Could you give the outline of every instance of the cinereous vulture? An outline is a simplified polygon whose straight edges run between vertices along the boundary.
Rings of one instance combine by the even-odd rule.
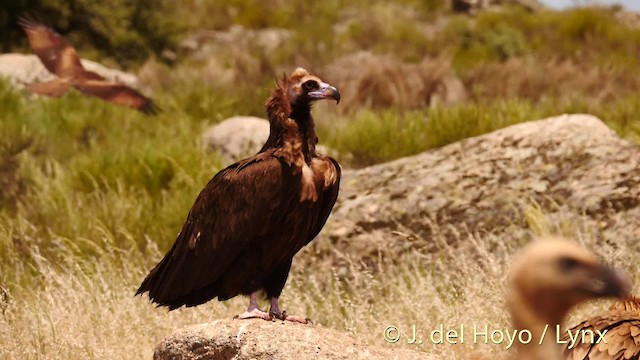
[[[294,255],[317,236],[324,225],[337,199],[341,173],[337,160],[316,152],[317,138],[311,113],[311,104],[317,100],[332,99],[338,102],[340,98],[339,90],[299,67],[279,82],[265,105],[270,125],[270,136],[258,154],[229,166],[214,176],[197,197],[173,246],[161,261],[150,272],[138,290],[137,295],[148,291],[152,302],[174,309],[184,306],[196,306],[212,299],[225,300],[241,294],[250,296],[250,303],[247,311],[237,317],[242,319],[249,318],[279,319],[307,323],[307,318],[289,315],[279,309],[278,299],[287,279]],[[269,312],[258,309],[257,296],[261,290],[271,303]]]

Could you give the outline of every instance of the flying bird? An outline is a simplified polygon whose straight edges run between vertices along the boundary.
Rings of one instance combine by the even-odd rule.
[[[640,300],[637,296],[625,300],[616,302],[606,313],[584,321],[567,331],[562,338],[566,345],[564,352],[566,359],[575,360],[609,359],[622,360],[635,360],[640,359]],[[569,337],[569,332],[574,336],[579,335],[573,346]],[[584,333],[586,341],[581,340]]]
[[[507,298],[507,304],[511,314],[514,328],[518,331],[529,330],[532,341],[522,344],[516,341],[520,350],[515,358],[529,360],[555,360],[563,359],[562,348],[558,342],[557,325],[562,325],[565,316],[569,310],[578,304],[591,299],[606,297],[626,297],[630,289],[630,282],[626,275],[601,263],[594,254],[566,240],[548,239],[535,242],[527,246],[513,266],[510,275],[510,286]]]
[[[318,141],[310,108],[314,101],[325,99],[341,100],[339,90],[299,67],[279,82],[265,104],[270,124],[270,135],[262,148],[256,155],[233,164],[216,174],[197,197],[173,246],[160,262],[152,269],[135,294],[148,293],[152,301],[171,310],[184,306],[195,306],[216,298],[220,301],[247,294],[250,298],[248,310],[236,317],[242,319],[252,318],[277,319],[307,323],[307,318],[289,315],[279,309],[278,299],[286,282],[294,255],[317,236],[324,225],[337,199],[341,174],[340,166],[333,158],[319,154],[315,150]],[[258,309],[257,297],[261,291],[271,301],[268,313]]]
[[[31,19],[24,17],[19,20],[19,24],[27,35],[31,48],[48,71],[54,74],[58,77],[50,81],[30,84],[27,88],[30,92],[46,96],[59,97],[64,95],[72,86],[83,93],[94,96],[114,104],[134,108],[146,114],[155,114],[158,110],[152,100],[141,94],[136,90],[121,83],[107,80],[98,74],[87,70],[82,65],[79,57],[74,47],[60,35],[48,27]]]

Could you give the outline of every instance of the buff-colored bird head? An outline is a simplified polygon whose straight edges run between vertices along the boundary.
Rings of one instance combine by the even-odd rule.
[[[332,99],[339,103],[340,99],[340,92],[333,86],[324,82],[316,76],[309,74],[304,68],[298,68],[290,74],[286,80],[287,95],[289,100],[292,105],[303,104],[308,104],[317,100]]]
[[[507,304],[511,314],[514,328],[519,331],[529,331],[535,341],[516,345],[521,349],[514,357],[523,360],[550,360],[562,358],[562,349],[556,341],[558,330],[562,325],[564,317],[571,308],[586,300],[604,297],[627,297],[631,288],[629,278],[623,273],[604,264],[591,252],[569,241],[556,238],[549,238],[534,242],[524,248],[514,262],[509,278],[509,288],[507,298]]]
[[[581,302],[590,299],[604,297],[626,297],[630,289],[630,280],[625,274],[604,264],[591,252],[571,242],[560,239],[546,239],[532,243],[523,250],[513,266],[510,277],[510,290],[509,301],[513,312],[525,307],[529,308],[531,314],[548,323],[556,323],[560,322],[569,309]],[[514,320],[519,315],[514,314]]]

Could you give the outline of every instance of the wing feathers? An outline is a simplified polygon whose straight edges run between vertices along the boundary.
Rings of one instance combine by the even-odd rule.
[[[74,87],[82,92],[99,98],[117,105],[134,108],[146,114],[156,114],[159,110],[151,100],[135,90],[123,84],[106,80],[98,74],[85,70],[81,63],[76,51],[62,36],[46,26],[28,17],[22,17],[18,22],[27,35],[31,48],[48,70],[61,78],[70,79]],[[30,92],[57,97],[65,93],[69,86],[65,79],[49,84],[39,84],[29,87]]]
[[[606,331],[604,338],[595,344],[590,341],[582,342],[579,337],[575,347],[571,349],[565,349],[565,358],[576,360],[611,359],[617,359],[626,360],[639,359],[640,355],[640,316],[637,312],[622,310],[623,311],[610,310],[609,313],[587,320],[569,330],[574,336],[578,333],[578,337],[584,331],[592,331],[595,335],[595,340],[598,340],[597,330],[602,333]],[[568,331],[562,338],[563,341],[569,341]]]
[[[218,173],[206,186],[198,196],[174,245],[160,263],[152,270],[138,290],[138,294],[148,291],[151,299],[156,303],[174,308],[184,305],[190,306],[205,302],[219,295],[221,276],[249,247],[260,245],[254,242],[265,236],[277,220],[269,215],[283,213],[272,210],[280,205],[279,199],[287,195],[280,192],[284,188],[281,166],[277,158],[271,157],[245,166],[242,171],[236,172],[237,163]],[[257,269],[261,264],[254,264]]]
[[[45,67],[52,73],[61,77],[69,77],[78,75],[84,71],[75,49],[61,36],[53,30],[30,18],[26,17],[22,17],[18,22],[27,35],[31,47],[34,52],[39,58]]]
[[[158,112],[158,109],[150,98],[146,97],[137,91],[123,84],[104,80],[86,80],[75,80],[73,84],[75,88],[83,93],[97,97],[109,102],[119,105],[134,108],[148,114],[154,114]]]

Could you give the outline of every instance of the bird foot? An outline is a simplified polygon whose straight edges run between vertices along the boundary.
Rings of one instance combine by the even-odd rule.
[[[233,320],[237,319],[244,320],[242,319],[247,319],[258,318],[270,321],[272,321],[272,317],[269,313],[262,311],[257,308],[255,308],[249,311],[245,311],[244,313],[234,316]]]
[[[276,314],[271,314],[271,315],[274,319],[278,319],[284,321],[288,321],[295,322],[303,324],[313,324],[313,323],[311,319],[300,316],[292,315],[287,315],[285,310],[279,316]]]

